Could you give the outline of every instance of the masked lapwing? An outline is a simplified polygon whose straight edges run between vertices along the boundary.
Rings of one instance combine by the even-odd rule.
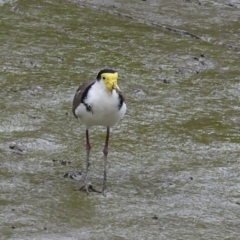
[[[88,194],[89,190],[94,188],[92,186],[88,181],[88,172],[90,164],[89,159],[91,147],[89,137],[89,129],[94,126],[101,126],[106,127],[106,137],[105,144],[103,149],[104,161],[104,168],[103,183],[102,192],[104,195],[106,190],[107,174],[107,159],[109,142],[110,128],[117,124],[123,117],[125,115],[127,108],[124,97],[117,83],[118,79],[118,74],[115,70],[111,69],[102,69],[97,75],[96,80],[91,81],[81,84],[77,90],[74,97],[73,102],[73,113],[76,118],[79,118],[86,127],[86,172],[83,186],[79,189],[85,189]]]

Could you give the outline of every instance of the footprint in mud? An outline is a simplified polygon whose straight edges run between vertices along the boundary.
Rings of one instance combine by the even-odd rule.
[[[69,171],[65,173],[63,177],[65,178],[69,178],[75,180],[79,180],[77,181],[82,180],[82,172],[80,171]]]
[[[172,82],[168,79],[164,78],[159,78],[158,81],[165,84],[170,84]]]
[[[82,173],[81,171],[77,171],[71,170],[72,171],[67,171],[63,176],[64,178],[68,178],[79,181],[80,180],[82,180]],[[52,159],[53,164],[54,163],[57,163],[61,165],[66,166],[72,163],[71,162],[71,161],[64,160],[58,159]]]
[[[57,163],[58,163],[65,166],[71,164],[71,161],[63,160],[56,159],[52,159],[52,162]]]
[[[13,150],[13,153],[20,154],[18,155],[23,155],[25,153],[26,149],[25,147],[18,143],[13,142],[9,144],[9,148]]]

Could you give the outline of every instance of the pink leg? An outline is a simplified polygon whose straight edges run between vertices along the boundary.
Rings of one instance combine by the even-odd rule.
[[[86,173],[83,186],[79,189],[81,189],[85,188],[86,192],[89,193],[89,186],[90,186],[92,185],[88,183],[88,172],[90,164],[89,161],[91,147],[89,139],[89,133],[87,128],[86,130],[86,150],[87,154],[86,161]]]
[[[88,194],[90,189],[91,191],[100,193],[102,193],[94,188],[93,187],[88,181],[88,175],[90,163],[89,158],[90,160],[90,153],[91,147],[89,139],[89,133],[87,128],[86,131],[86,150],[87,154],[86,161],[86,173],[84,181],[84,183],[80,189],[79,190],[85,189]]]
[[[105,193],[105,191],[107,187],[106,185],[107,179],[107,161],[108,149],[108,145],[110,132],[110,128],[108,127],[107,126],[107,131],[105,145],[103,150],[104,158],[104,174],[103,183],[103,187],[102,191],[104,195]]]
[[[87,128],[86,130],[86,150],[90,152],[91,148],[91,147],[89,139],[89,133]]]

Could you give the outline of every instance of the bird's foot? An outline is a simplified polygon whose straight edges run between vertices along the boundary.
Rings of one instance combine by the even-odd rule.
[[[107,190],[105,185],[104,185],[101,192],[103,195],[104,196],[106,197],[106,194]]]
[[[106,189],[103,189],[101,192],[104,197],[106,197],[106,191],[107,193]]]
[[[90,182],[86,182],[77,190],[83,190],[84,191],[85,190],[88,195],[89,193],[90,192],[94,192],[101,193],[101,191],[96,190],[92,185]]]

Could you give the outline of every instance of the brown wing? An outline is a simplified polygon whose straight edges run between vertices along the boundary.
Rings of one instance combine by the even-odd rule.
[[[78,87],[78,89],[76,91],[73,101],[72,109],[73,115],[77,118],[76,114],[75,113],[76,108],[80,105],[82,101],[84,96],[86,96],[86,91],[88,91],[90,87],[96,80],[92,80],[94,81],[91,81],[84,83]]]

